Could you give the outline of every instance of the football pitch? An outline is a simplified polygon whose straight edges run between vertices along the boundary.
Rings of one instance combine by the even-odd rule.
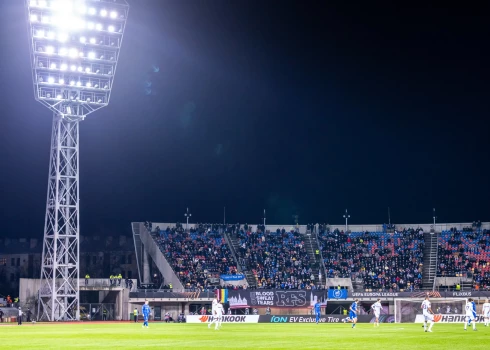
[[[214,349],[362,349],[454,349],[458,348],[471,349],[490,349],[490,328],[479,324],[477,333],[469,329],[465,332],[462,324],[434,324],[433,333],[425,333],[419,324],[383,324],[376,328],[371,324],[358,324],[354,330],[346,324],[223,324],[221,330],[208,329],[207,324],[177,324],[151,323],[148,329],[143,329],[141,323],[86,323],[72,324],[32,324],[5,326],[0,326],[0,348],[5,349],[131,349],[139,348],[146,349],[201,349],[205,348]]]

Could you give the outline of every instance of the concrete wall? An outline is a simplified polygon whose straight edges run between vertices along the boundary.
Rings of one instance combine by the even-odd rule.
[[[184,289],[184,288],[177,276],[175,274],[170,265],[160,250],[158,246],[146,229],[145,230],[143,223],[140,223],[143,227],[140,227],[140,237],[143,244],[146,252],[149,253],[164,278],[165,284],[173,283],[172,284],[173,289]]]

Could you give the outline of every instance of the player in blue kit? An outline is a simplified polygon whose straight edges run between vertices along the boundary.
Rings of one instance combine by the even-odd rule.
[[[356,328],[355,327],[357,321],[358,311],[358,299],[355,299],[349,309],[349,315],[346,319],[342,320],[345,324],[345,320],[346,321],[352,322],[352,328]]]
[[[147,328],[149,327],[148,324],[149,316],[151,312],[150,308],[148,304],[148,301],[145,301],[145,303],[142,308],[142,313],[144,318],[144,322],[142,326]]]
[[[317,302],[314,306],[315,313],[316,317],[316,323],[318,324],[320,319],[321,313],[321,306],[320,302]]]

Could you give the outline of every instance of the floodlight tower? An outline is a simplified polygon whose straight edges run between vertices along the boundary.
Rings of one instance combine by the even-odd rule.
[[[26,0],[33,84],[35,99],[53,111],[53,119],[43,248],[38,308],[38,319],[52,321],[79,319],[79,123],[89,114],[108,105],[129,9],[126,0]]]

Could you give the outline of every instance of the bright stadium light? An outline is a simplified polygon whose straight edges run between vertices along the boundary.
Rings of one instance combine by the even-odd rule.
[[[95,111],[108,105],[110,98],[129,9],[126,0],[25,0],[27,20],[29,24],[29,41],[34,93],[36,99],[53,112],[52,142],[50,149],[50,160],[43,251],[41,265],[41,282],[38,295],[38,319],[50,321],[79,320],[79,236],[79,122]],[[100,56],[113,58],[100,64],[95,60]],[[113,75],[106,75],[109,70]]]

